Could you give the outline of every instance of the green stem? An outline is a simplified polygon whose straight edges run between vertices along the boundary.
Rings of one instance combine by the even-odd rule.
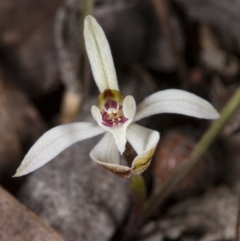
[[[130,187],[134,201],[134,202],[137,206],[141,206],[142,207],[146,199],[146,188],[144,178],[140,175],[136,176],[132,176],[131,180]]]
[[[139,229],[138,229],[141,224],[141,219],[143,212],[144,203],[146,199],[146,193],[147,195],[146,188],[144,178],[140,175],[136,176],[132,176],[130,184],[130,187],[132,199],[132,203],[131,208],[127,222],[119,240],[124,241],[128,241],[135,240],[135,238],[138,234],[139,233]]]
[[[161,187],[154,196],[153,196],[145,203],[144,208],[144,214],[143,221],[150,217],[157,208],[167,199],[177,186],[196,165],[204,154],[209,148],[217,136],[234,113],[240,105],[240,88],[238,88],[232,98],[228,102],[224,108],[221,113],[221,118],[215,121],[208,130],[203,136],[195,147],[193,151],[189,157],[170,177]]]

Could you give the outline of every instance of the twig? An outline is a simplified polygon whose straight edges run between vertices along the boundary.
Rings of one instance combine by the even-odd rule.
[[[152,4],[154,8],[158,19],[161,25],[163,32],[164,35],[168,43],[176,62],[178,74],[183,84],[183,86],[187,86],[188,73],[188,69],[184,59],[182,55],[177,46],[176,42],[175,42],[170,19],[170,10],[168,0],[151,0]]]
[[[77,20],[78,12],[76,9],[76,0],[69,0],[64,2],[62,6],[57,11],[55,23],[54,28],[55,44],[58,58],[60,74],[61,74],[61,79],[64,84],[66,88],[62,101],[60,119],[60,123],[67,123],[72,121],[76,116],[81,108],[83,91],[82,86],[81,78],[78,76],[80,60],[79,55],[79,49],[80,48],[76,49],[77,45],[79,28],[77,24]]]
[[[189,158],[177,169],[163,185],[156,193],[156,194],[149,199],[145,204],[143,221],[144,221],[151,216],[170,195],[174,191],[177,186],[196,165],[197,165],[201,158],[208,149],[228,121],[240,105],[240,88],[238,88],[233,96],[226,105],[223,110],[221,114],[221,118],[215,121],[212,125],[204,135],[195,147]]]
[[[80,94],[82,91],[82,84],[78,80],[78,76],[77,76],[79,60],[78,55],[78,50],[80,49],[75,50],[76,46],[73,43],[72,39],[77,37],[79,29],[74,23],[76,22],[77,11],[75,9],[75,0],[71,0],[69,1],[65,1],[62,6],[58,9],[55,20],[54,31],[54,36],[58,59],[61,77],[63,82],[68,90],[72,92]],[[65,37],[66,39],[65,35],[69,36],[66,40]]]

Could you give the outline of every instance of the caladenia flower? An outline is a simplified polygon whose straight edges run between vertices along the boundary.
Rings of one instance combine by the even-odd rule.
[[[173,113],[182,114],[199,118],[211,119],[215,119],[220,116],[210,103],[195,95],[185,91],[173,89],[156,92],[143,100],[137,107],[133,96],[124,96],[119,90],[118,83],[109,44],[102,29],[95,19],[91,16],[86,16],[84,24],[84,35],[87,53],[89,58],[94,79],[100,92],[96,106],[92,106],[91,110],[93,118],[96,122],[92,123],[82,122],[62,125],[54,128],[45,133],[33,146],[29,151],[14,176],[21,176],[29,173],[44,165],[64,150],[75,143],[97,135],[105,133],[101,140],[97,144],[90,153],[90,157],[97,163],[106,168],[118,176],[123,177],[129,177],[133,174],[140,174],[146,170],[150,163],[160,137],[158,132],[136,124],[137,121],[149,116],[161,113]],[[120,155],[124,153],[127,140],[131,145],[138,155],[133,161],[131,167],[120,164]]]

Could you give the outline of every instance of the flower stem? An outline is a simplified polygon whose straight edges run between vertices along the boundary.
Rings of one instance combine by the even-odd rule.
[[[124,230],[121,235],[120,241],[129,241],[133,240],[138,236],[139,232],[139,228],[141,225],[141,219],[143,212],[144,203],[146,199],[146,188],[144,178],[140,175],[138,176],[132,176],[130,184],[130,187],[132,199],[132,203],[131,208],[127,222],[125,226]]]
[[[134,203],[138,206],[142,207],[146,199],[146,188],[144,178],[140,175],[136,175],[138,176],[132,176],[131,183],[130,182],[130,187],[134,201]]]
[[[169,178],[158,190],[155,195],[154,195],[146,201],[145,206],[144,204],[143,221],[144,221],[150,217],[170,195],[174,191],[177,186],[186,176],[197,164],[213,142],[217,136],[222,130],[225,125],[240,105],[240,88],[238,88],[235,93],[225,106],[221,113],[221,118],[215,121],[211,126],[205,133],[198,143],[189,157]]]

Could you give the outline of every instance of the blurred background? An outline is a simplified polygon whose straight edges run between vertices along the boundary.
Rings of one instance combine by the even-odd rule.
[[[117,178],[101,167],[94,164],[88,154],[97,142],[98,137],[75,144],[42,168],[24,177],[12,178],[27,151],[43,133],[54,126],[76,121],[93,121],[90,112],[90,107],[97,102],[98,91],[92,77],[83,41],[83,18],[88,14],[92,14],[102,26],[110,43],[121,91],[125,95],[132,94],[138,103],[151,93],[171,88],[187,90],[211,102],[218,111],[222,109],[240,84],[240,0],[71,0],[0,0],[0,210],[0,241],[33,241],[52,240],[81,241],[104,240],[115,241],[119,240],[168,241],[195,241],[240,240],[236,238],[240,184],[239,180],[240,166],[240,110],[237,110],[216,141],[197,167],[179,186],[166,204],[137,231],[137,235],[125,235],[136,231],[131,214],[135,209],[129,189],[129,180]],[[173,172],[189,155],[200,138],[212,122],[173,114],[162,114],[141,121],[146,126],[161,132],[161,139],[151,167],[144,173],[147,189],[147,195],[151,196],[169,177]]]

